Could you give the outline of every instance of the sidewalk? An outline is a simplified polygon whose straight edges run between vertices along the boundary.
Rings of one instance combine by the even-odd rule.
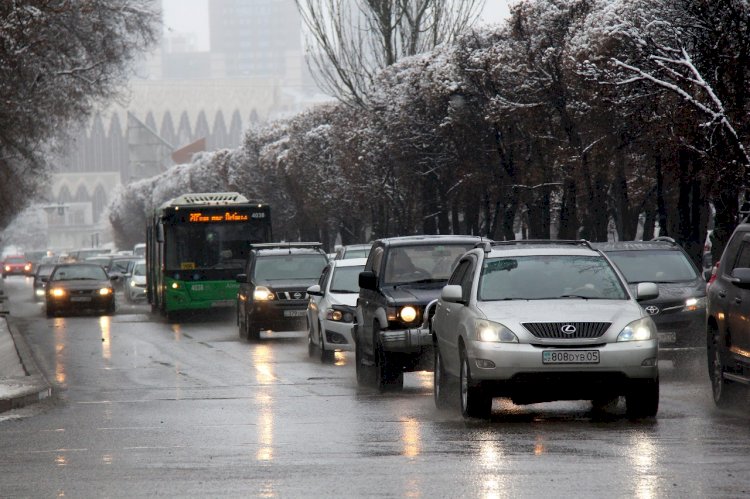
[[[0,315],[0,412],[22,407],[44,399],[51,395],[51,385],[39,370],[29,348],[24,339],[19,333],[15,332],[5,316]]]

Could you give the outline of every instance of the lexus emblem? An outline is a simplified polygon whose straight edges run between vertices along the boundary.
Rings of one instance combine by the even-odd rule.
[[[573,324],[566,324],[561,327],[561,331],[565,334],[567,335],[571,335],[575,333],[577,329],[576,328]]]
[[[645,307],[645,311],[651,315],[655,315],[659,313],[660,309],[656,306],[650,305],[652,306],[649,306]]]
[[[301,299],[302,297],[302,293],[300,292],[294,292],[293,297],[296,299]]]

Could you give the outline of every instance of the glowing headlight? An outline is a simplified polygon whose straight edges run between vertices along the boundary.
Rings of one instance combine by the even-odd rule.
[[[51,289],[50,294],[54,297],[59,298],[65,296],[65,290],[61,288],[55,288]]]
[[[36,289],[35,292],[36,296],[44,296],[44,290],[42,289]]]
[[[648,316],[629,323],[619,334],[617,340],[618,342],[627,341],[643,341],[652,339],[656,337],[656,327],[653,321]]]
[[[112,289],[110,288],[102,288],[99,290],[99,294],[103,296],[109,295],[112,293]]]
[[[502,324],[484,320],[475,320],[475,326],[476,338],[480,341],[487,342],[518,343],[519,341],[516,335],[509,329]]]
[[[136,287],[136,285],[135,281],[130,280],[132,281],[130,281],[130,286],[132,287]]]
[[[25,272],[26,271],[30,271],[31,270],[31,266],[30,264],[26,264],[24,267]]]
[[[690,298],[686,300],[685,305],[686,310],[693,311],[701,309],[705,309],[706,305],[707,297],[702,297],[700,298]]]
[[[399,315],[402,320],[407,323],[415,321],[418,315],[417,311],[414,307],[410,306],[406,306],[400,309]]]
[[[172,289],[178,289],[180,287],[178,282],[173,282],[171,285]]]
[[[253,299],[256,301],[268,301],[273,300],[274,295],[271,290],[264,286],[256,286],[253,292]]]
[[[6,272],[7,272],[11,271],[11,267],[7,265],[4,268]]]
[[[351,312],[333,309],[326,309],[326,319],[329,320],[339,322],[353,322],[354,318],[353,314]]]

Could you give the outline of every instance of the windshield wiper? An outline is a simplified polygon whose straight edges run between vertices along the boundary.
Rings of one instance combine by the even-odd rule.
[[[331,289],[328,291],[332,293],[349,294],[358,294],[359,292],[360,291],[347,290]]]

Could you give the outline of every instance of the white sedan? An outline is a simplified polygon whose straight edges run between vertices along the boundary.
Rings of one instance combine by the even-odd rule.
[[[308,350],[311,357],[318,351],[322,362],[329,362],[333,360],[335,351],[352,351],[354,347],[352,335],[352,329],[354,324],[356,301],[359,294],[358,278],[366,262],[364,257],[355,259],[333,260],[325,267],[317,284],[310,287],[307,291],[309,298],[307,313],[308,335]]]

